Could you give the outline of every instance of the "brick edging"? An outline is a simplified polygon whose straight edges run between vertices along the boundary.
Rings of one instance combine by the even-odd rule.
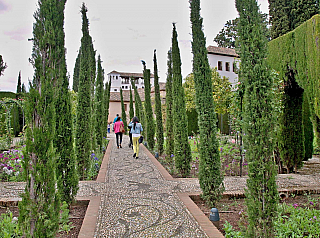
[[[208,237],[213,238],[224,238],[223,234],[216,228],[208,218],[201,210],[192,200],[189,195],[201,195],[199,194],[179,193],[177,193],[178,196],[183,203],[187,208],[192,215],[196,220],[200,226],[204,231]]]
[[[112,144],[113,144],[113,140],[109,140],[109,142],[105,153],[103,159],[102,163],[100,167],[99,173],[95,182],[105,182],[105,180],[108,168],[109,160],[111,152]]]

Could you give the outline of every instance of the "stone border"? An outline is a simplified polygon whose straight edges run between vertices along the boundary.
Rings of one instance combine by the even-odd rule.
[[[109,140],[107,148],[101,165],[100,168],[99,173],[95,182],[105,182],[105,180],[108,168],[109,160],[111,152],[112,144],[113,144],[113,140]]]
[[[211,238],[222,238],[224,237],[220,231],[215,227],[209,219],[192,200],[189,195],[201,195],[198,193],[177,193],[178,196],[182,202],[198,223],[207,236]],[[152,162],[157,168],[165,180],[174,181],[196,180],[198,179],[196,178],[173,178],[168,172],[161,164],[143,144],[142,143],[142,148],[146,154]]]

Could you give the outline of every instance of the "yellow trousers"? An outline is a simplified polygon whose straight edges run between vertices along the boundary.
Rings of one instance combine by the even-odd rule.
[[[136,157],[140,156],[139,155],[139,141],[138,143],[139,137],[132,137],[133,145],[133,149],[135,154],[136,152]]]

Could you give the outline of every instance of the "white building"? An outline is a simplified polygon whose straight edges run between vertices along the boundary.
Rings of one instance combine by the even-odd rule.
[[[131,85],[131,78],[134,78],[136,87],[139,89],[144,87],[144,81],[143,74],[141,73],[129,73],[113,71],[107,74],[109,81],[111,78],[111,87],[110,91],[113,92],[120,92],[120,88],[122,88],[122,90],[129,90]],[[152,88],[154,85],[154,77],[152,73],[150,76],[150,82]]]
[[[233,85],[238,82],[238,75],[236,74],[237,70],[239,67],[239,63],[240,59],[238,53],[237,55],[234,49],[220,47],[212,46],[208,46],[207,48],[208,54],[208,58],[210,67],[214,68],[216,67],[221,77],[225,76],[229,78],[230,83]]]

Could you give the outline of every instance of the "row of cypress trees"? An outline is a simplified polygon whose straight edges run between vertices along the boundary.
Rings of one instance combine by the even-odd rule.
[[[95,131],[95,141],[101,146],[101,139],[104,133],[101,129],[101,124],[106,126],[108,107],[103,104],[109,104],[110,88],[110,82],[106,84],[106,89],[103,88],[103,74],[100,55],[98,59],[98,70],[97,81],[95,82],[95,64],[92,40],[89,34],[88,21],[86,14],[87,10],[83,3],[81,10],[83,23],[82,28],[83,35],[79,54],[76,64],[79,64],[79,81],[76,125],[74,127],[71,112],[71,103],[65,56],[64,11],[66,0],[38,0],[38,10],[34,14],[35,20],[33,31],[33,48],[31,61],[34,67],[35,72],[26,103],[25,115],[27,120],[26,137],[26,149],[24,153],[23,172],[27,182],[25,192],[22,196],[22,201],[19,205],[19,224],[25,237],[54,237],[59,227],[59,222],[61,202],[65,201],[70,206],[78,190],[79,173],[85,179],[85,172],[91,149],[95,148],[91,143],[93,137],[91,131]],[[92,121],[93,114],[100,125],[90,126]],[[93,101],[92,97],[93,93],[92,86],[95,83],[96,93]],[[76,143],[74,148],[74,136],[76,136]],[[80,171],[76,171],[77,165]]]

